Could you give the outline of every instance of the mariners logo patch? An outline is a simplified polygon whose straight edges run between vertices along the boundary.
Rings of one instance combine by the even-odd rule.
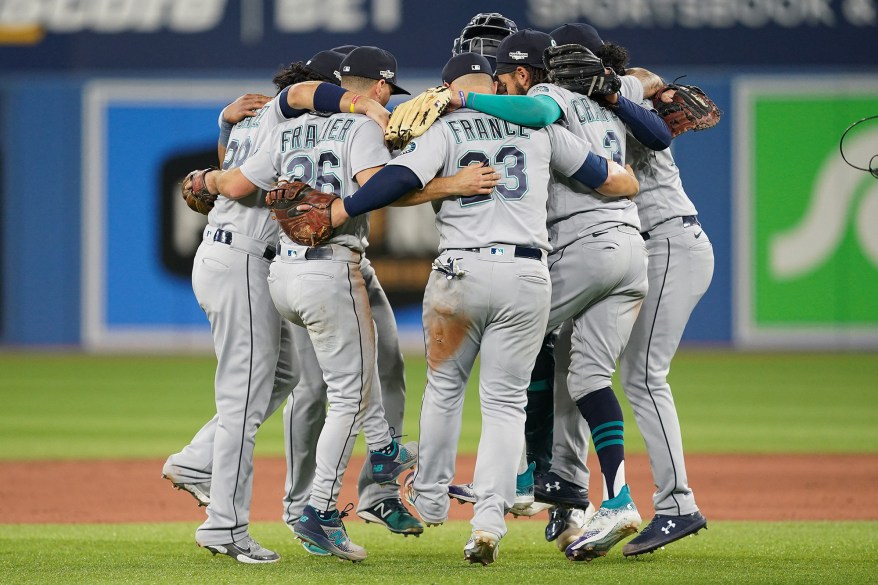
[[[415,141],[411,141],[401,152],[400,154],[405,154],[410,153],[415,151],[417,147],[417,143]]]
[[[536,85],[538,86],[534,86],[531,90],[532,93],[546,93],[550,90],[549,89],[546,85]]]

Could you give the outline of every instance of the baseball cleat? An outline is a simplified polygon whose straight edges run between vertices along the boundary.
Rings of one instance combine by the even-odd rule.
[[[547,503],[558,506],[573,507],[587,509],[589,504],[588,489],[577,485],[564,479],[551,471],[536,478],[534,486],[534,497],[536,501]]]
[[[368,523],[373,522],[384,526],[393,533],[399,534],[419,536],[424,530],[423,524],[408,511],[399,498],[389,498],[379,502],[373,506],[358,511],[357,515]]]
[[[200,482],[187,482],[179,478],[175,471],[175,466],[166,463],[163,468],[162,473],[162,478],[169,480],[175,489],[185,491],[194,497],[200,507],[208,506],[210,503],[210,489],[211,485],[210,481]]]
[[[464,558],[471,563],[480,563],[485,566],[492,563],[497,559],[500,537],[491,532],[478,530],[474,530],[464,548]]]
[[[595,514],[597,510],[590,504],[588,509],[584,510],[577,508],[572,508],[566,509],[567,513],[563,516],[564,520],[557,535],[555,537],[556,545],[560,551],[564,552],[568,546],[578,539],[583,534],[588,523]]]
[[[241,563],[252,564],[271,563],[276,562],[281,558],[278,554],[266,548],[261,545],[251,537],[247,536],[246,538],[240,541],[228,544],[220,545],[198,545],[207,549],[214,555],[221,554],[229,556]]]
[[[331,556],[331,553],[321,548],[314,545],[309,542],[300,540],[301,544],[305,551],[312,555],[317,556]],[[286,523],[286,525],[295,535],[295,527],[296,521],[291,523]]]
[[[376,483],[381,484],[393,483],[403,472],[415,466],[417,462],[417,443],[414,441],[401,445],[393,438],[392,443],[392,452],[388,454],[378,451],[369,453],[369,461],[373,478]]]
[[[352,505],[340,513],[336,510],[329,519],[323,520],[312,506],[308,505],[294,528],[294,532],[298,538],[333,555],[343,559],[358,562],[364,560],[367,556],[366,550],[352,541],[347,534],[342,519],[352,507]]]
[[[696,535],[702,528],[707,529],[707,522],[705,517],[697,511],[691,514],[678,516],[656,514],[639,535],[626,544],[623,548],[623,555],[627,557],[652,552],[688,535]]]
[[[476,501],[476,496],[472,482],[467,484],[452,484],[448,486],[448,492],[449,498],[456,500],[461,504],[468,503],[474,504]]]
[[[331,553],[309,542],[305,541],[301,541],[302,547],[310,554],[316,556],[331,556]]]
[[[531,463],[523,473],[517,475],[516,482],[516,493],[514,503],[510,512],[514,515],[532,516],[549,507],[548,505],[534,504],[534,489],[533,472],[535,468],[535,463]],[[461,503],[475,503],[477,498],[472,482],[467,484],[453,484],[448,486],[448,493],[449,497]]]
[[[404,497],[407,503],[415,507],[415,500],[417,497],[417,493],[414,488],[414,482],[415,472],[411,472],[406,477],[403,483],[403,491]],[[420,515],[424,521],[424,524],[428,527],[433,527],[442,525],[445,520],[437,521],[431,521],[423,517],[423,514]]]
[[[590,561],[597,557],[604,556],[617,543],[627,536],[636,532],[641,522],[641,518],[630,496],[629,487],[625,485],[616,497],[603,502],[599,510],[587,523],[581,536],[566,548],[565,553],[568,559],[575,561]]]

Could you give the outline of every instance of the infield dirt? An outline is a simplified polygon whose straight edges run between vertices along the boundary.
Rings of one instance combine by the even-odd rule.
[[[873,489],[878,482],[878,455],[693,455],[687,456],[688,477],[702,511],[710,520],[753,520],[758,521],[809,520],[878,520],[878,502]],[[0,462],[0,523],[93,523],[198,521],[205,515],[188,494],[174,490],[169,482],[161,478],[162,460]],[[277,520],[281,517],[285,464],[283,458],[256,458],[251,521]],[[627,478],[636,504],[645,520],[652,516],[652,483],[647,456],[631,455],[626,460]],[[356,481],[363,459],[354,457],[346,475],[340,499],[341,504],[356,500]],[[597,506],[602,492],[596,458],[591,453],[588,464],[592,470],[591,499]],[[473,477],[474,456],[460,456],[456,481],[467,482]],[[451,519],[469,519],[472,507],[452,503]],[[534,519],[543,523],[547,516],[543,513]]]

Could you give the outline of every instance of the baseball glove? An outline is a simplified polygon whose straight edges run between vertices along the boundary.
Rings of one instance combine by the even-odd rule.
[[[656,111],[664,120],[669,127],[673,136],[675,137],[689,130],[698,131],[714,127],[720,120],[722,113],[711,99],[698,86],[688,85],[680,85],[671,83],[665,86],[656,92],[652,99]],[[662,99],[664,93],[674,90],[668,102]]]
[[[571,91],[594,98],[602,97],[618,92],[621,87],[621,81],[618,75],[610,69],[605,67],[602,61],[590,50],[580,44],[567,44],[548,48],[544,51],[543,60],[550,82]]]
[[[409,141],[425,133],[436,119],[445,111],[451,99],[450,89],[441,86],[429,89],[411,99],[396,106],[391,115],[385,131],[385,140],[390,150],[401,150],[407,145]]]
[[[307,246],[317,246],[331,238],[334,232],[331,221],[331,203],[340,197],[333,194],[315,190],[304,182],[280,180],[266,195],[266,202],[285,234],[296,243]],[[309,206],[303,211],[297,208],[301,206]]]
[[[187,175],[182,184],[182,196],[189,208],[202,214],[207,215],[213,208],[218,195],[209,193],[206,182],[205,176],[209,171],[217,170],[215,166],[206,169],[193,171]]]

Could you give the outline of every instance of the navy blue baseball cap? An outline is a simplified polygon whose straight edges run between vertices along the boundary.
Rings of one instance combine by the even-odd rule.
[[[395,57],[388,51],[372,46],[361,46],[351,51],[342,61],[340,73],[342,77],[347,76],[356,76],[369,79],[384,80],[391,86],[391,95],[401,94],[410,95],[410,93],[396,84],[397,72],[397,62]]]
[[[543,56],[545,49],[556,44],[552,37],[546,33],[530,29],[526,29],[514,33],[504,39],[500,44],[497,51],[497,61],[496,74],[513,72],[519,65],[528,65],[540,69],[544,69]]]
[[[486,57],[480,54],[467,52],[454,56],[447,62],[442,71],[442,82],[450,84],[459,77],[471,74],[485,74],[492,77],[492,68],[490,63]]]
[[[346,44],[348,45],[342,45],[337,47],[333,47],[331,50],[338,53],[345,55],[349,54],[352,51],[358,47],[355,45]]]
[[[604,45],[604,41],[600,37],[597,30],[593,26],[583,23],[567,23],[551,31],[550,35],[558,45],[571,44],[578,44],[585,47],[594,53]]]
[[[345,55],[331,50],[319,51],[304,64],[314,71],[336,83],[340,82],[340,67]]]

